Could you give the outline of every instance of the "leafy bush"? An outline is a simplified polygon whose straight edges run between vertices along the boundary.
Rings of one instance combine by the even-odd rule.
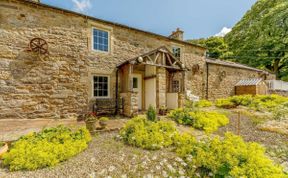
[[[217,107],[229,109],[231,108],[235,108],[237,106],[231,101],[229,100],[231,99],[217,99],[215,104]]]
[[[155,150],[172,145],[173,143],[173,136],[178,133],[177,132],[175,127],[173,123],[171,122],[157,121],[159,122],[153,122],[143,117],[138,116],[128,121],[125,125],[123,129],[121,129],[120,134],[124,141],[126,143],[133,146],[139,147],[150,150]]]
[[[217,137],[208,140],[200,141],[196,143],[191,138],[185,139],[178,146],[175,151],[182,157],[185,159],[188,164],[187,169],[188,174],[192,177],[197,174],[203,177],[245,177],[278,178],[285,177],[282,170],[279,166],[273,164],[273,162],[264,155],[265,149],[259,145],[255,143],[245,143],[241,137],[237,136],[227,133],[224,139]]]
[[[4,146],[5,144],[5,143],[0,141],[0,148]]]
[[[207,100],[201,100],[197,102],[196,101],[196,105],[195,103],[196,107],[204,108],[202,107],[211,107],[212,106],[212,102],[211,102]]]
[[[82,128],[74,132],[70,129],[66,127],[62,126],[57,126],[59,127],[46,129],[38,133],[32,133],[22,137],[17,141],[13,144],[9,152],[3,155],[3,161],[4,165],[9,167],[11,171],[24,170],[34,170],[40,168],[49,167],[54,166],[63,161],[79,153],[88,147],[87,143],[92,139],[89,133],[86,128]]]
[[[210,133],[217,130],[219,126],[220,127],[226,125],[229,123],[229,119],[223,114],[216,112],[199,111],[189,112],[189,110],[185,109],[175,109],[170,112],[168,116],[180,124],[189,125],[195,128],[199,129],[203,129],[205,132]]]
[[[288,102],[288,98],[282,96],[276,95],[272,94],[274,95],[257,95],[253,97],[251,95],[247,95],[235,96],[229,97],[225,99],[220,99],[216,101],[216,106],[218,107],[225,108],[230,109],[228,108],[233,108],[240,105],[249,107],[252,109],[260,111],[273,111],[277,106],[281,105],[286,102]]]
[[[193,120],[193,119],[189,113],[192,110],[188,109],[179,108],[172,110],[168,115],[168,117],[172,119],[178,123],[181,124],[187,125],[191,125],[191,124]]]
[[[273,111],[273,119],[277,120],[279,121],[284,119],[288,119],[288,103],[284,103],[283,105],[280,105],[276,107]]]
[[[157,120],[157,118],[156,109],[151,105],[150,104],[146,114],[148,120],[153,121],[151,122],[156,122]]]
[[[193,127],[198,129],[202,129],[206,132],[210,133],[216,131],[219,127],[227,125],[229,123],[229,119],[223,114],[221,114],[217,112],[208,112],[201,111],[197,112],[190,112],[190,116],[195,119],[192,125]]]
[[[252,102],[253,100],[252,95],[236,95],[238,96],[233,96],[228,99],[237,106],[241,105],[244,106],[249,106]]]

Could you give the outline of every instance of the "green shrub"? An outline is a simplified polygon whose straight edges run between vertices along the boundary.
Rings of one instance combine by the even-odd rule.
[[[138,116],[130,120],[125,124],[124,128],[121,129],[120,134],[125,143],[134,146],[139,147],[150,150],[155,150],[172,145],[173,143],[173,136],[178,133],[177,132],[176,128],[172,122],[165,122],[163,121],[153,122],[143,117]]]
[[[203,129],[205,132],[210,133],[216,131],[219,127],[227,125],[229,123],[229,119],[223,114],[217,113],[219,112],[208,112],[200,111],[198,112],[190,112],[191,117],[195,119],[194,120],[193,127],[199,129]]]
[[[4,146],[5,144],[5,143],[0,141],[0,148]]]
[[[282,96],[276,95],[272,94],[274,95],[257,95],[253,97],[250,95],[245,95],[235,96],[229,97],[225,99],[220,99],[216,101],[216,106],[218,107],[225,108],[230,109],[228,108],[233,108],[240,105],[249,107],[254,110],[261,111],[272,111],[277,107],[280,105],[285,104],[283,103],[288,102],[288,98]]]
[[[148,120],[153,121],[151,122],[156,122],[157,120],[157,118],[156,109],[151,105],[150,104],[146,114]]]
[[[252,102],[253,100],[252,95],[236,95],[238,96],[233,96],[228,99],[237,106],[241,105],[244,106],[249,106]]]
[[[274,108],[272,114],[273,112],[273,119],[276,120],[280,121],[281,120],[288,119],[288,103],[284,103],[284,104],[278,106]]]
[[[212,102],[211,102],[207,100],[201,100],[197,102],[196,101],[196,105],[195,103],[196,107],[204,108],[202,107],[211,107],[212,106]]]
[[[89,132],[84,127],[74,132],[68,128],[63,126],[57,126],[59,127],[46,129],[38,133],[32,133],[22,137],[13,144],[9,152],[3,155],[3,162],[5,166],[8,166],[11,171],[24,170],[33,170],[41,168],[54,166],[63,161],[81,152],[88,147],[88,143],[91,139]]]
[[[231,99],[220,99],[216,100],[215,106],[216,105],[218,107],[227,109],[234,108],[237,106],[231,101],[229,100]]]
[[[189,112],[189,110],[181,109],[175,109],[170,112],[168,116],[169,117],[174,120],[178,123],[180,124],[189,125],[197,129],[201,129],[208,133],[210,133],[216,131],[219,127],[227,125],[229,123],[229,119],[223,114],[221,114],[217,112],[199,111]]]
[[[179,108],[172,110],[168,115],[168,117],[172,119],[178,123],[181,124],[187,125],[191,125],[193,120],[193,119],[190,114],[189,115],[190,110],[185,108],[186,109],[180,108]]]
[[[176,148],[176,152],[185,159],[188,164],[187,169],[188,174],[193,177],[197,174],[201,177],[234,177],[277,178],[285,177],[281,167],[273,164],[273,162],[264,155],[265,149],[259,145],[255,143],[245,143],[242,138],[228,133],[223,140],[218,137],[208,140],[200,141],[196,143],[192,140],[181,144]]]

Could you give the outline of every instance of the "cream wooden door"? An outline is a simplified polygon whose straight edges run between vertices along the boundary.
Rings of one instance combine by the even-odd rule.
[[[137,92],[138,98],[138,110],[142,110],[142,75],[140,74],[133,74],[133,91],[136,92]]]

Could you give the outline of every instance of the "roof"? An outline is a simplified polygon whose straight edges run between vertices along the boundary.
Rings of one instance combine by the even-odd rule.
[[[147,53],[146,53],[125,61],[117,65],[117,68],[119,68],[124,65],[127,64],[135,64],[139,63],[149,65],[153,65],[161,67],[164,67],[176,70],[185,70],[185,67],[181,61],[173,55],[169,49],[165,46],[161,46],[161,47],[155,49]],[[157,56],[157,53],[162,53],[165,57],[165,59],[168,59],[168,62],[163,64],[162,60],[157,62],[157,57],[153,58],[148,56],[155,55]]]
[[[244,69],[251,70],[259,72],[262,72],[268,74],[268,72],[267,71],[255,68],[242,64],[229,61],[219,60],[221,59],[206,58],[206,62],[210,64],[222,65],[225,66],[239,68]]]
[[[86,19],[97,21],[108,24],[113,25],[120,27],[129,29],[155,36],[165,39],[180,43],[196,47],[201,48],[206,50],[207,48],[204,47],[200,45],[185,41],[171,38],[166,36],[143,30],[132,27],[118,23],[113,22],[101,19],[83,14],[72,11],[65,9],[49,5],[37,2],[30,0],[15,0],[22,3],[24,3],[22,2],[37,5],[46,8],[50,8],[64,12],[69,13],[80,16],[84,17]]]
[[[252,86],[257,85],[262,81],[264,80],[261,78],[251,78],[249,79],[244,79],[239,81],[235,86]]]

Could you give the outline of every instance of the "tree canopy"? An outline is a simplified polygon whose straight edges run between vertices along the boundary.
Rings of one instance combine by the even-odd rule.
[[[288,4],[288,0],[258,0],[237,24],[233,27],[232,31],[225,36],[225,40],[228,44],[229,48],[234,54],[233,58],[238,62],[244,63],[256,67],[267,69],[276,74],[278,78],[280,78],[288,80],[287,73],[288,75]]]
[[[218,37],[211,37],[206,39],[192,40],[188,40],[191,42],[196,43],[208,48],[208,53],[210,57],[223,59],[227,59],[259,68],[268,70],[276,74],[276,76],[280,79],[288,81],[288,0],[258,0],[252,7],[224,38]]]
[[[202,46],[207,48],[208,49],[208,53],[207,55],[212,58],[215,58],[226,59],[231,55],[232,55],[230,51],[229,53],[228,46],[225,42],[223,37],[216,37],[213,36],[206,39],[204,38],[192,40],[187,40],[192,43],[201,45]]]

